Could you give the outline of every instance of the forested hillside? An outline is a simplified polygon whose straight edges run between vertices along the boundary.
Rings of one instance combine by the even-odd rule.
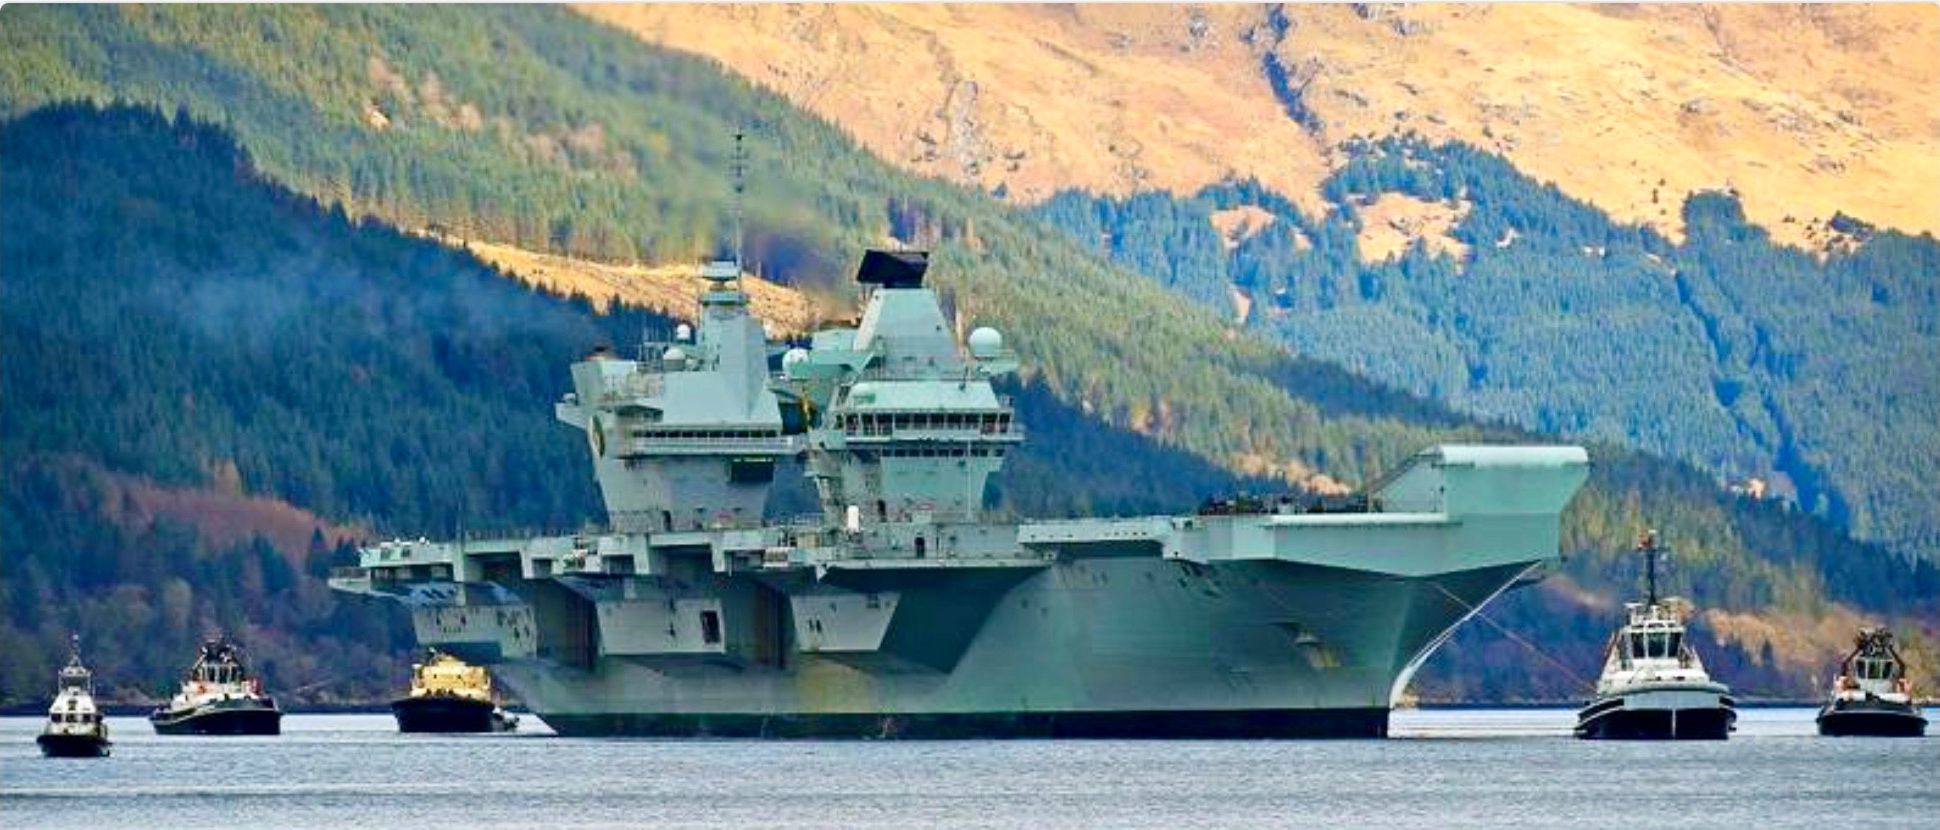
[[[1419,447],[1447,438],[1528,438],[1229,330],[1226,321],[980,194],[895,173],[822,124],[700,61],[656,51],[563,12],[544,9],[9,9],[0,66],[8,123],[0,190],[6,216],[5,463],[14,468],[0,540],[9,617],[5,699],[37,693],[66,629],[140,631],[105,619],[116,591],[150,609],[192,608],[190,629],[213,621],[259,635],[281,683],[313,699],[375,689],[397,640],[350,628],[314,577],[339,551],[325,533],[313,551],[273,547],[292,567],[268,568],[264,544],[212,545],[208,529],[142,508],[144,482],[286,501],[355,536],[597,521],[580,445],[548,420],[567,363],[599,338],[629,343],[651,319],[630,310],[611,317],[510,286],[468,257],[386,227],[434,224],[474,234],[498,211],[552,230],[621,222],[637,240],[695,239],[647,251],[675,262],[713,247],[724,201],[722,135],[755,126],[755,254],[781,279],[840,287],[861,245],[890,235],[937,248],[936,280],[965,321],[1000,325],[1031,368],[1021,390],[1036,440],[1004,485],[1008,502],[1029,513],[1186,509],[1209,489],[1250,486],[1232,472],[1361,482]],[[1646,522],[1676,541],[1696,599],[1770,627],[1799,618],[1931,618],[1939,579],[1779,506],[1728,498],[1694,470],[1599,445],[1594,484],[1565,517],[1569,563],[1559,578],[1512,598],[1504,614],[1537,602],[1521,633],[1565,650],[1600,641],[1604,609],[1631,586],[1622,549]],[[1457,693],[1536,694],[1525,655],[1500,653],[1486,634],[1425,671],[1423,684]],[[592,126],[633,165],[605,168],[527,157],[523,138],[549,117]],[[1750,626],[1719,634],[1748,648],[1779,690],[1795,691],[1847,633],[1813,633],[1764,661]],[[388,71],[415,79],[439,73],[429,99],[420,80],[379,123],[359,115],[377,52]],[[136,99],[178,113],[171,127],[151,114],[37,108],[66,94]],[[481,119],[517,120],[526,133],[468,132],[448,97],[459,90]],[[137,538],[172,526],[188,556],[153,562]],[[155,642],[127,649],[153,655],[127,673],[149,683],[181,658]],[[574,250],[569,234],[544,234],[535,247]],[[57,382],[69,366],[92,367],[86,381]],[[92,540],[85,557],[58,558],[79,540]]]
[[[1324,192],[1341,210],[1316,218],[1252,182],[1217,186],[1184,200],[1153,192],[1117,201],[1067,191],[1036,210],[1076,240],[1097,241],[1116,259],[1207,306],[1231,315],[1237,295],[1250,307],[1248,326],[1294,348],[1484,417],[1509,420],[1537,431],[1627,444],[1693,462],[1734,483],[1765,482],[1769,497],[1782,498],[1909,555],[1940,556],[1940,517],[1927,507],[1940,501],[1940,454],[1911,450],[1940,444],[1940,244],[1929,236],[1913,237],[1842,220],[1848,244],[1821,258],[1776,243],[1748,221],[1731,193],[1699,193],[1681,205],[1687,239],[1675,244],[1648,228],[1615,223],[1600,211],[1523,175],[1498,156],[1466,147],[1391,140],[1353,148],[1358,157],[1326,182]],[[1369,241],[1393,221],[1381,212],[1397,203],[1460,218],[1388,259],[1370,257]],[[1220,217],[1243,210],[1254,217],[1239,238],[1221,235]]]

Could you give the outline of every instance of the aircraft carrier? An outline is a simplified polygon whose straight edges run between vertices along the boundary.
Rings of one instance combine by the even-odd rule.
[[[1588,475],[1587,453],[1575,446],[1439,446],[1424,450],[1348,503],[1323,511],[1296,499],[1235,501],[1189,515],[1015,522],[986,513],[985,485],[1027,436],[991,381],[1019,366],[997,330],[977,328],[961,342],[925,279],[928,259],[919,252],[867,251],[857,273],[867,302],[857,326],[820,331],[771,366],[771,346],[740,288],[738,263],[703,266],[698,320],[629,360],[602,349],[571,367],[573,389],[555,406],[558,419],[585,433],[610,523],[599,532],[526,538],[390,541],[361,551],[360,565],[334,574],[333,589],[404,603],[420,643],[486,666],[548,725],[564,735],[1189,737],[1385,736],[1390,709],[1422,662],[1471,613],[1559,552],[1559,514]],[[800,458],[819,495],[821,515],[792,522],[764,522],[764,506],[780,460]]]

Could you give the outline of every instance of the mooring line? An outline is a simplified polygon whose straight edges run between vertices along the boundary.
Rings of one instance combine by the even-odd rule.
[[[1550,655],[1538,646],[1490,618],[1478,607],[1469,603],[1451,592],[1438,582],[1430,581],[1433,586],[1445,596],[1470,611],[1473,618],[1480,619],[1511,640],[1520,644],[1558,669],[1584,687],[1594,689],[1595,684],[1576,672],[1568,666]]]

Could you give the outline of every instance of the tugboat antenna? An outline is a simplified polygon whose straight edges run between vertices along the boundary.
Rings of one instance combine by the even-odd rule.
[[[1656,532],[1653,528],[1645,531],[1638,543],[1638,550],[1644,554],[1646,559],[1647,605],[1653,606],[1658,603],[1657,578],[1656,571],[1658,558],[1662,550],[1658,547]]]

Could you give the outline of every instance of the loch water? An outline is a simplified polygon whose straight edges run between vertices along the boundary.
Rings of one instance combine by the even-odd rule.
[[[0,718],[0,828],[276,828],[815,828],[992,827],[1161,828],[1336,827],[1407,828],[1579,827],[1940,828],[1940,739],[1818,738],[1809,709],[1743,710],[1738,732],[1726,743],[1589,743],[1568,737],[1573,714],[1564,710],[1432,710],[1396,712],[1388,741],[802,741],[583,739],[555,737],[530,715],[515,735],[401,736],[386,715],[292,715],[274,738],[159,737],[139,718],[113,719],[115,755],[101,760],[42,759],[34,744],[38,718]]]

